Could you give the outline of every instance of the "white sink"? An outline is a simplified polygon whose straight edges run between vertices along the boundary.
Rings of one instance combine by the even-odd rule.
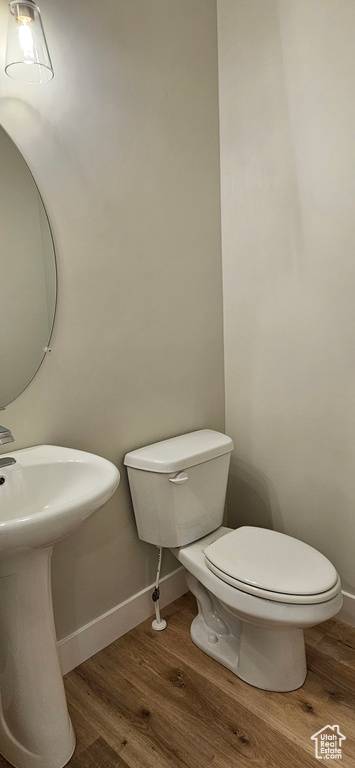
[[[17,768],[62,768],[69,760],[75,748],[75,738],[68,714],[61,672],[59,664],[52,608],[50,577],[50,562],[53,544],[76,529],[108,501],[118,486],[120,477],[118,469],[109,461],[89,453],[55,446],[38,446],[1,455],[0,459],[12,456],[16,463],[0,468],[0,750],[2,755]]]
[[[0,476],[6,479],[0,487],[0,554],[16,547],[42,547],[54,543],[74,530],[109,500],[119,483],[119,471],[111,462],[92,454],[76,450],[53,446],[38,446],[5,454],[15,458],[16,463],[10,466],[0,468]]]

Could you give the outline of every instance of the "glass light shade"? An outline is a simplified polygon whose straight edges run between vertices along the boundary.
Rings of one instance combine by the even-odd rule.
[[[9,3],[10,15],[8,26],[7,46],[5,71],[8,76],[18,81],[29,83],[44,83],[51,79],[54,74],[44,32],[39,7],[31,0],[14,0]]]

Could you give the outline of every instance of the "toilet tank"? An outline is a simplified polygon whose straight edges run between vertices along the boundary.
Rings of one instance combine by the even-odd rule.
[[[124,462],[128,469],[128,475],[139,538],[157,546],[174,548],[188,544],[210,533],[222,524],[231,451],[233,450],[233,441],[224,434],[211,430],[200,430],[146,446],[126,454]]]

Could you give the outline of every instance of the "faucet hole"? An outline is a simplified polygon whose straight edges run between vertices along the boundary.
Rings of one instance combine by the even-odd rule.
[[[3,485],[5,482],[6,478],[4,476],[0,476],[0,485]]]

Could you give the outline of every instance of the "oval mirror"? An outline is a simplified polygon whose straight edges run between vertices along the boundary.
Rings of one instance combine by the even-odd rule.
[[[54,320],[56,301],[56,265],[53,241],[48,218],[39,192],[28,166],[16,146],[5,131],[0,126],[0,268],[0,407],[4,407],[16,398],[28,385],[36,373],[44,357],[51,336]]]

